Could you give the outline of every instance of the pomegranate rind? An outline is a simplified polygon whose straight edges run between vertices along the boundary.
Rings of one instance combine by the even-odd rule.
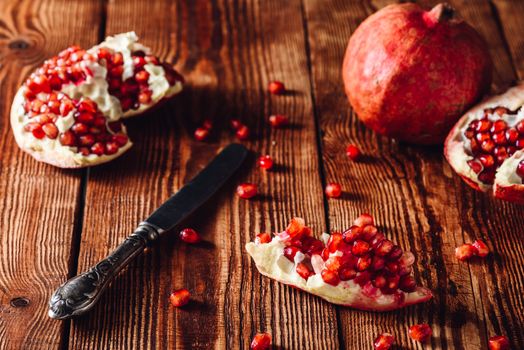
[[[295,272],[295,264],[287,259],[282,253],[285,246],[276,236],[270,243],[263,244],[247,243],[245,247],[247,252],[252,258],[259,272],[263,275],[284,284],[292,286],[317,296],[331,303],[362,310],[382,312],[394,310],[411,305],[427,301],[432,298],[432,294],[429,289],[422,287],[418,287],[414,292],[408,293],[400,291],[398,293],[387,295],[382,294],[376,298],[365,294],[360,286],[352,281],[342,281],[336,286],[329,285],[323,281],[320,274],[316,274],[309,277],[307,281]],[[295,262],[297,262],[301,253],[295,254]]]
[[[447,13],[453,11],[441,3],[430,11],[424,11],[418,4],[390,4],[364,20],[351,36],[346,50],[342,68],[342,75],[346,94],[350,103],[360,120],[368,127],[380,134],[410,143],[423,144],[440,144],[464,111],[480,100],[490,90],[492,63],[486,43],[472,27],[459,18],[448,19]]]
[[[474,158],[466,152],[465,143],[463,135],[464,130],[471,121],[480,117],[485,109],[501,106],[505,107],[513,111],[519,110],[519,116],[522,112],[521,107],[524,106],[524,82],[518,85],[509,89],[503,94],[490,97],[477,105],[464,114],[447,136],[444,146],[444,155],[450,165],[457,174],[471,187],[476,190],[486,192],[492,192],[493,196],[500,199],[519,204],[524,204],[524,185],[520,183],[516,183],[519,179],[513,176],[517,176],[514,172],[519,161],[524,160],[524,151],[518,151],[510,157],[498,168],[493,186],[485,184],[479,181],[477,175],[466,162]]]

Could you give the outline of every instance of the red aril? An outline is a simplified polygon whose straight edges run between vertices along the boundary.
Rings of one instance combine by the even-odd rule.
[[[361,155],[360,149],[356,146],[351,144],[349,145],[348,145],[346,149],[346,153],[349,158],[354,161],[358,161],[360,159]]]
[[[260,244],[268,243],[271,241],[271,237],[270,234],[266,233],[261,233],[257,235],[255,239],[255,243]]]
[[[271,345],[271,335],[268,333],[257,333],[253,338],[250,346],[251,350],[266,350],[270,349]]]
[[[341,196],[342,192],[342,190],[340,184],[336,183],[329,183],[326,187],[325,189],[325,193],[328,198],[338,198]]]
[[[249,199],[253,197],[257,194],[257,186],[254,184],[249,183],[245,183],[238,186],[236,191],[239,197],[245,199]]]
[[[374,346],[375,350],[389,350],[390,348],[393,344],[395,340],[394,336],[388,333],[381,333],[374,341]]]
[[[181,307],[187,304],[190,300],[191,295],[189,291],[186,289],[179,289],[172,292],[169,298],[171,303],[174,307]]]
[[[265,170],[270,170],[273,166],[273,162],[272,158],[268,155],[264,155],[266,156],[262,156],[258,159],[258,163],[259,167]]]
[[[283,127],[289,124],[288,118],[284,115],[278,114],[274,115],[271,115],[269,118],[269,122],[270,126],[274,128],[278,128]]]
[[[182,241],[192,244],[200,242],[201,239],[199,234],[193,229],[189,228],[184,228],[186,229],[181,230],[179,235]]]
[[[486,244],[486,243],[481,240],[477,239],[472,244],[476,249],[476,255],[483,258],[487,256],[489,253],[489,248]]]
[[[510,344],[508,339],[504,336],[492,336],[494,337],[490,337],[488,342],[489,350],[510,350]]]
[[[463,244],[455,249],[455,255],[458,260],[463,261],[469,260],[471,258],[476,255],[477,255],[477,249],[471,244]]]
[[[412,339],[417,341],[420,342],[424,342],[428,340],[431,336],[432,335],[432,331],[428,324],[417,324],[419,325],[414,325],[409,328],[409,335]]]
[[[209,134],[209,130],[206,128],[200,127],[196,129],[194,133],[194,138],[199,141],[204,141],[208,138]]]
[[[274,94],[279,95],[284,93],[286,89],[285,90],[285,86],[282,82],[278,81],[273,81],[269,83],[268,88],[268,89],[271,94]]]
[[[236,119],[232,119],[230,122],[230,125],[233,130],[237,130],[243,125],[240,121]]]
[[[411,143],[428,144],[441,143],[453,125],[465,110],[481,99],[484,94],[490,90],[492,63],[487,45],[479,34],[463,20],[459,18],[448,4],[439,4],[429,11],[424,11],[417,3],[387,5],[363,21],[350,38],[345,54],[342,71],[346,95],[357,116],[370,128],[381,134]]]
[[[416,281],[411,275],[414,258],[413,254],[406,252],[385,238],[373,225],[374,219],[368,214],[364,214],[355,221],[366,224],[362,227],[355,225],[342,233],[334,232],[328,236],[324,235],[321,240],[315,238],[303,219],[294,218],[285,230],[276,234],[270,244],[261,244],[257,241],[247,244],[246,248],[261,273],[277,280],[321,297],[333,303],[354,307],[359,309],[380,311],[391,310],[431,299],[431,292],[417,285]],[[364,241],[364,231],[375,234],[368,237],[369,241]]]
[[[240,140],[247,140],[249,137],[250,132],[248,127],[244,125],[241,125],[236,131],[236,137]]]

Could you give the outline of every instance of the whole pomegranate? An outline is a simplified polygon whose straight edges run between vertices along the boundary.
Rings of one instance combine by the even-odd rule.
[[[414,3],[388,5],[366,19],[356,30],[350,39],[345,55],[342,72],[345,90],[350,103],[360,119],[370,128],[381,134],[411,143],[422,144],[440,144],[459,117],[488,91],[491,83],[492,62],[485,42],[473,28],[461,19],[456,18],[455,11],[448,4],[440,4],[426,12]]]

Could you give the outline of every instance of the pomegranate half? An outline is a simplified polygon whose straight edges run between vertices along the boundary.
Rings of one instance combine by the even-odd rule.
[[[449,134],[445,143],[444,154],[453,169],[473,188],[480,191],[492,191],[495,197],[524,205],[524,108],[524,84],[520,84],[501,95],[491,97],[474,107],[461,118]]]
[[[491,82],[492,64],[488,49],[483,39],[470,25],[456,17],[455,11],[448,4],[440,4],[426,12],[415,3],[389,5],[367,18],[356,30],[349,40],[343,63],[342,73],[346,94],[353,109],[366,126],[381,134],[406,142],[420,144],[441,144],[448,132],[461,115],[481,98],[489,90]]]
[[[387,311],[426,301],[432,298],[432,293],[426,288],[417,286],[415,279],[411,276],[414,254],[404,251],[381,234],[374,225],[373,219],[369,214],[364,214],[355,221],[354,225],[343,233],[323,234],[322,239],[318,239],[312,236],[311,229],[305,226],[303,218],[294,218],[285,231],[278,233],[271,239],[258,239],[246,245],[246,249],[254,261],[260,273],[282,283],[290,285],[318,296],[332,303],[369,311]]]
[[[39,161],[65,168],[76,168],[94,165],[109,161],[124,153],[131,145],[121,119],[143,113],[181,91],[183,79],[170,65],[160,62],[158,58],[150,53],[150,49],[137,42],[138,38],[134,32],[130,32],[108,37],[104,42],[87,50],[74,46],[65,49],[56,56],[45,61],[42,66],[32,73],[16,94],[11,109],[11,124],[15,139],[20,148],[30,154]]]

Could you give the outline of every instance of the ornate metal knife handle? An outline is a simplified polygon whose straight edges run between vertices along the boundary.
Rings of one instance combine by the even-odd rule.
[[[108,286],[113,279],[129,262],[142,253],[146,246],[151,242],[157,239],[163,230],[146,222],[142,222],[132,235],[127,238],[108,256],[86,272],[70,279],[60,286],[54,293],[49,302],[49,308],[48,315],[54,319],[66,319],[83,314],[92,308],[96,303],[103,292]]]

